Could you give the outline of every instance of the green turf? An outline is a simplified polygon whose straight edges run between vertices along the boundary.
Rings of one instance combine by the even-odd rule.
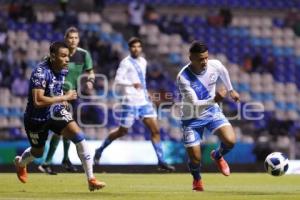
[[[86,200],[94,199],[101,200],[108,200],[112,199],[121,200],[128,200],[132,199],[139,200],[154,200],[158,199],[167,200],[186,200],[190,199],[197,200],[233,200],[237,199],[262,200],[281,200],[300,199],[300,176],[292,175],[287,175],[280,177],[273,177],[267,174],[249,173],[237,173],[233,174],[229,177],[224,177],[219,174],[202,174],[205,186],[205,192],[193,192],[191,189],[191,178],[189,174],[97,174],[96,177],[107,183],[106,187],[99,191],[89,192],[83,174],[60,174],[56,176],[52,176],[41,174],[29,174],[29,178],[28,183],[23,184],[18,181],[15,174],[0,174],[0,200],[7,199],[7,200],[22,199],[34,199],[38,200],[45,199],[51,199],[55,200],[60,199],[77,200],[75,199]]]

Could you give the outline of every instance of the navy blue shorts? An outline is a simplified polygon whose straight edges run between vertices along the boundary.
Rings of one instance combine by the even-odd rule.
[[[48,120],[46,121],[38,121],[31,119],[27,117],[24,117],[24,124],[27,136],[32,147],[40,148],[45,146],[46,140],[47,142],[48,134],[49,130],[57,134],[60,134],[63,129],[71,122],[74,121],[72,117],[71,113],[70,113],[64,109],[57,113]]]

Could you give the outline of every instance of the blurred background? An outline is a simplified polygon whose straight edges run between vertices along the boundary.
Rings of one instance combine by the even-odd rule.
[[[170,114],[170,103],[179,102],[175,82],[176,75],[182,67],[188,63],[188,47],[193,40],[201,40],[207,43],[211,59],[219,59],[228,69],[234,87],[241,95],[242,102],[238,106],[227,98],[222,106],[226,116],[231,117],[231,122],[238,136],[238,142],[234,149],[226,158],[234,166],[234,170],[251,171],[264,169],[261,163],[270,152],[277,151],[285,152],[291,160],[300,159],[300,125],[299,121],[300,107],[300,0],[142,0],[138,1],[126,0],[11,0],[0,0],[0,167],[1,171],[9,169],[13,170],[12,161],[15,155],[19,154],[29,145],[23,125],[23,112],[26,105],[28,92],[28,79],[33,68],[48,52],[49,44],[54,41],[63,39],[64,32],[71,25],[79,28],[81,40],[80,46],[90,51],[93,60],[94,72],[107,76],[108,92],[104,92],[104,79],[97,79],[93,95],[99,97],[92,100],[81,100],[94,104],[81,107],[82,128],[87,135],[92,152],[97,147],[113,128],[119,124],[113,116],[113,107],[118,101],[111,89],[117,67],[121,59],[128,55],[127,39],[134,35],[142,38],[144,42],[144,53],[148,62],[147,85],[155,104],[164,108],[158,110],[161,135],[167,162],[179,166],[185,171],[186,154],[181,141],[182,136],[179,121]],[[149,140],[151,135],[139,120],[131,128],[128,135],[113,143],[103,154],[100,162],[104,165],[155,165],[157,161]],[[210,166],[209,152],[218,145],[218,139],[206,133],[203,148],[203,166]],[[55,155],[54,164],[60,164],[63,152],[60,144]],[[74,145],[69,153],[72,162],[79,164]],[[106,109],[97,105],[106,105]]]

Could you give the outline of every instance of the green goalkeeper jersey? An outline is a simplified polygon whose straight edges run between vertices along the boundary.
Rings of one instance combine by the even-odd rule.
[[[91,70],[93,69],[93,65],[91,57],[88,51],[85,50],[81,48],[77,48],[75,54],[71,56],[70,55],[70,60],[68,66],[68,73],[65,79],[64,86],[64,91],[72,90],[76,90],[77,88],[77,81],[81,74],[82,74],[86,71]]]

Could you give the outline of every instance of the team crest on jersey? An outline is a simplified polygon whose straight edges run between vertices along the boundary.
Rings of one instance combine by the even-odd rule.
[[[213,74],[210,74],[209,79],[209,85],[211,85],[215,83],[216,83],[217,79],[217,77],[215,73],[211,73]]]

